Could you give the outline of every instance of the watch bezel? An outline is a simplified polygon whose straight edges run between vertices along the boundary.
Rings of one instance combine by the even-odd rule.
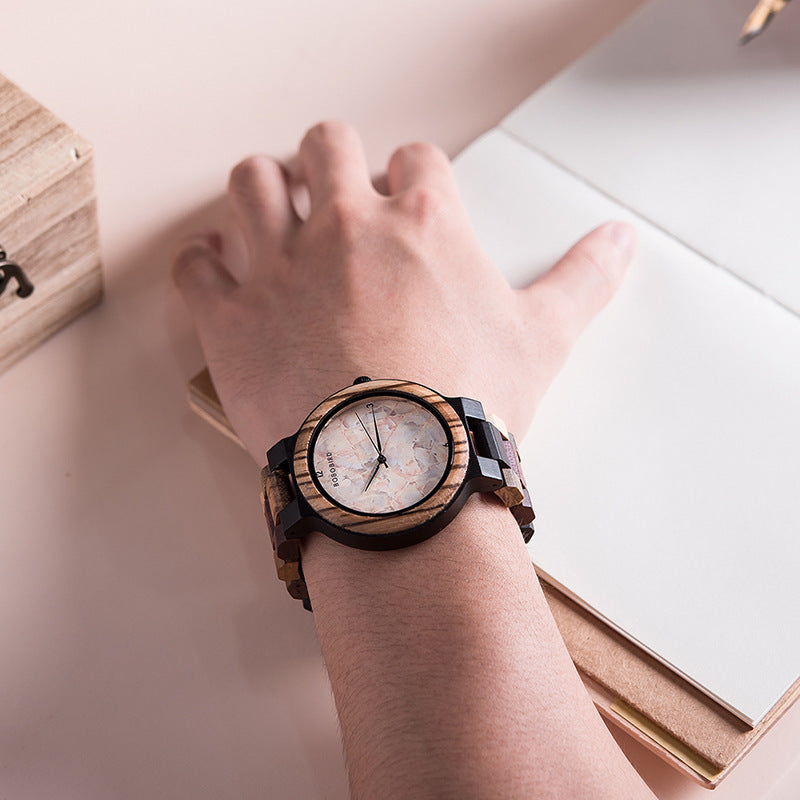
[[[402,511],[410,511],[419,506],[436,493],[448,476],[453,456],[453,439],[450,426],[437,409],[418,397],[412,396],[407,393],[384,389],[372,389],[351,397],[332,408],[319,422],[311,435],[307,448],[307,453],[309,473],[317,488],[333,505],[358,516],[377,517],[390,517]],[[396,397],[408,400],[422,407],[434,417],[445,432],[447,442],[447,462],[440,478],[432,490],[414,504],[400,510],[380,512],[359,511],[340,502],[326,490],[317,473],[314,464],[315,449],[320,435],[328,423],[336,416],[351,406],[375,397]]]
[[[336,392],[317,406],[306,419],[298,432],[294,449],[293,468],[297,491],[313,510],[332,530],[322,529],[326,534],[343,541],[334,533],[340,529],[350,545],[357,536],[366,546],[375,547],[379,536],[385,548],[388,539],[402,538],[420,541],[436,532],[439,528],[431,525],[455,500],[466,480],[470,454],[468,433],[458,413],[445,398],[427,387],[408,381],[385,379],[359,383]],[[371,514],[350,510],[334,502],[318,485],[313,474],[311,447],[323,426],[337,411],[361,397],[383,394],[406,396],[431,409],[445,426],[449,436],[450,448],[450,464],[437,488],[415,505],[397,512]]]

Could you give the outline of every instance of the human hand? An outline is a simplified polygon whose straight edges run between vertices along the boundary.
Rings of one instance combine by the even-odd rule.
[[[525,289],[513,290],[479,246],[460,200],[447,156],[435,146],[416,143],[399,148],[389,160],[386,177],[388,196],[374,190],[360,139],[351,127],[335,121],[312,127],[299,146],[297,175],[290,176],[278,162],[265,156],[250,157],[232,169],[228,193],[248,253],[236,259],[230,237],[203,235],[184,244],[174,259],[173,277],[191,312],[214,384],[231,423],[254,458],[263,464],[267,447],[297,430],[305,417],[321,400],[361,376],[406,379],[426,385],[445,395],[476,397],[521,439],[531,422],[535,408],[565,360],[577,336],[617,290],[636,244],[633,229],[624,223],[606,223],[576,244],[551,270]],[[288,186],[293,179],[308,186],[311,210],[305,222],[295,213]]]

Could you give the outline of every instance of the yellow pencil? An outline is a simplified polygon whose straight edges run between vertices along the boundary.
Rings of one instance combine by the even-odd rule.
[[[778,13],[788,4],[789,0],[759,0],[757,5],[748,17],[743,27],[740,37],[740,44],[745,44],[760,34],[767,26],[774,16]]]

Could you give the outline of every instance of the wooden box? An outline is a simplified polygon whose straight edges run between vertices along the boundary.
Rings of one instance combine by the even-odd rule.
[[[0,372],[83,311],[97,303],[102,297],[102,274],[99,244],[91,146],[70,128],[0,74],[0,251],[0,338]]]

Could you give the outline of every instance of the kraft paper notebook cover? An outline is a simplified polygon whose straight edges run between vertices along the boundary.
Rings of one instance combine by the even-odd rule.
[[[649,4],[602,44],[538,92],[455,160],[456,176],[479,239],[512,284],[525,284],[552,264],[577,237],[608,218],[630,219],[640,234],[640,255],[621,292],[589,329],[541,406],[533,431],[520,448],[540,521],[530,549],[567,646],[600,710],[702,784],[714,786],[800,693],[800,607],[795,586],[800,567],[794,509],[800,481],[796,454],[800,451],[800,321],[796,315],[800,286],[800,243],[787,213],[800,183],[800,119],[793,70],[800,47],[800,20],[781,19],[749,53],[737,47],[738,30],[749,9],[737,0],[664,0]],[[223,431],[228,426],[206,374],[190,385],[190,403]]]

